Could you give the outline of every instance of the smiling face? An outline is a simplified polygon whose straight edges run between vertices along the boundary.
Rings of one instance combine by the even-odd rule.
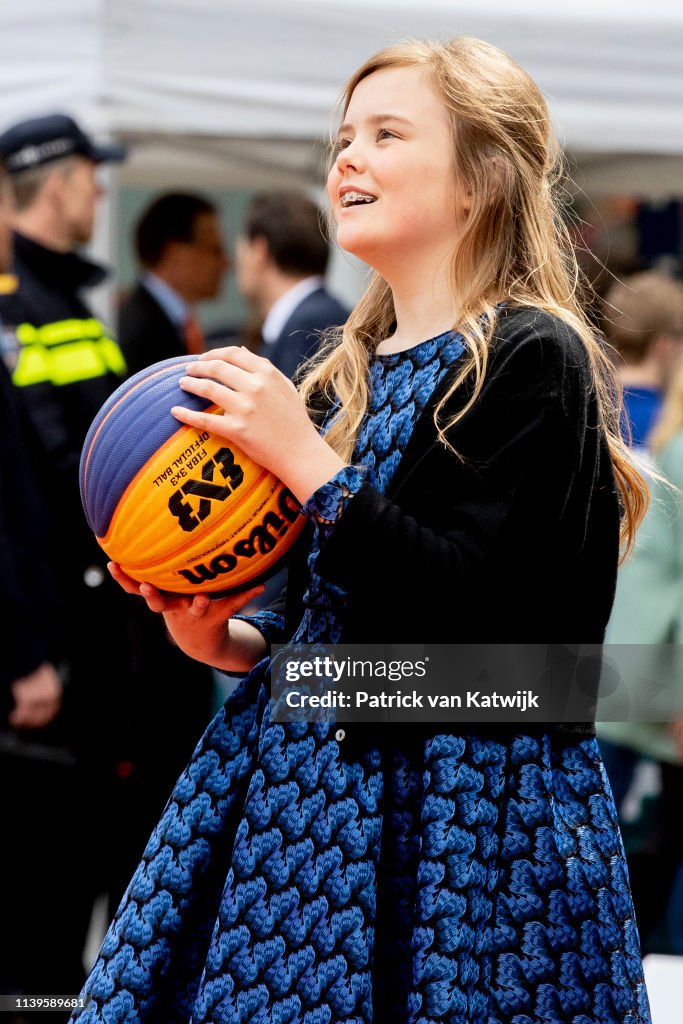
[[[453,144],[448,113],[433,89],[427,71],[417,67],[394,67],[375,71],[356,85],[339,132],[339,151],[328,178],[328,192],[337,226],[337,240],[340,247],[360,257],[388,278],[392,265],[428,261],[440,261],[451,256],[457,240],[458,226],[467,205],[458,196],[453,165]]]

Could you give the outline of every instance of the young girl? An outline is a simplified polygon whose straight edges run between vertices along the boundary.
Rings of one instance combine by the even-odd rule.
[[[216,402],[222,415],[175,410],[178,420],[229,439],[279,476],[298,498],[309,523],[292,558],[285,605],[246,618],[233,615],[246,599],[169,598],[112,570],[125,589],[143,595],[189,654],[231,672],[249,673],[203,736],[144,853],[86,987],[81,1022],[366,1024],[440,1021],[450,1024],[644,1024],[649,1021],[636,928],[614,810],[590,723],[552,725],[533,731],[465,729],[452,722],[397,731],[320,723],[272,724],[267,711],[268,645],[280,641],[601,642],[613,597],[620,531],[629,543],[647,499],[643,481],[630,466],[618,435],[609,365],[576,303],[574,267],[553,198],[555,155],[546,105],[536,85],[509,57],[483,42],[464,38],[445,43],[406,42],[373,56],[349,81],[328,188],[340,246],[367,261],[376,273],[336,344],[310,372],[299,392],[266,361],[238,347],[211,353],[188,367],[185,389]],[[327,409],[320,431],[310,415]]]

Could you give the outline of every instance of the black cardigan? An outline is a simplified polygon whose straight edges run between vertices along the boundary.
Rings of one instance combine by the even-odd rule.
[[[317,560],[317,572],[347,590],[349,600],[342,640],[363,643],[602,643],[614,596],[619,548],[619,501],[585,347],[578,336],[559,319],[539,309],[513,308],[502,309],[496,324],[484,386],[474,405],[448,434],[460,458],[438,441],[432,413],[459,368],[443,380],[420,417],[386,495],[366,484],[348,504]],[[285,606],[285,633],[272,642],[287,642],[301,618],[310,530],[304,530],[293,550]],[[448,415],[463,407],[472,389],[467,381],[448,402]],[[590,732],[593,728],[579,724],[573,731]]]

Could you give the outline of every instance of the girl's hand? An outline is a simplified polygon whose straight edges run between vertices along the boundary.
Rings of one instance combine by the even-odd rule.
[[[162,614],[170,635],[180,648],[191,657],[216,667],[238,672],[247,671],[266,653],[266,644],[262,634],[254,627],[240,620],[230,625],[229,620],[235,613],[265,590],[263,585],[239,593],[213,599],[204,593],[191,596],[164,594],[149,583],[139,583],[126,574],[118,563],[108,562],[108,569],[113,578],[127,593],[143,597],[151,611]]]
[[[345,464],[318,434],[294,385],[268,359],[257,356],[243,347],[229,347],[208,352],[187,365],[187,375],[179,380],[183,389],[209,400],[224,411],[217,413],[200,412],[176,406],[171,411],[182,422],[231,441],[256,462],[276,474],[303,504],[316,489],[336,474]]]

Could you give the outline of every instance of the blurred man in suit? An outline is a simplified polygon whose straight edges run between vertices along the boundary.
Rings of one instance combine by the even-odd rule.
[[[204,197],[188,193],[167,193],[157,198],[143,213],[137,225],[135,238],[137,255],[143,272],[141,277],[120,308],[118,335],[130,375],[159,360],[204,351],[204,338],[194,310],[197,302],[214,298],[219,294],[223,278],[230,265],[223,241],[216,207]]]
[[[260,326],[261,344],[258,353],[268,358],[282,373],[293,379],[317,349],[325,330],[343,325],[348,317],[348,310],[326,290],[324,279],[329,259],[329,247],[321,225],[321,214],[317,205],[303,194],[290,191],[269,191],[255,194],[249,204],[242,233],[236,243],[236,271],[238,287],[252,310],[252,322]],[[265,592],[247,607],[249,612],[269,605],[278,595],[286,583],[286,570],[282,569],[268,582]]]
[[[328,263],[329,247],[321,228],[319,208],[303,194],[285,191],[256,193],[249,204],[242,236],[237,240],[236,267],[238,287],[261,323],[262,345],[259,353],[266,356],[287,376],[293,377],[298,369],[317,350],[321,333],[346,321],[349,312],[325,289],[324,278]]]

